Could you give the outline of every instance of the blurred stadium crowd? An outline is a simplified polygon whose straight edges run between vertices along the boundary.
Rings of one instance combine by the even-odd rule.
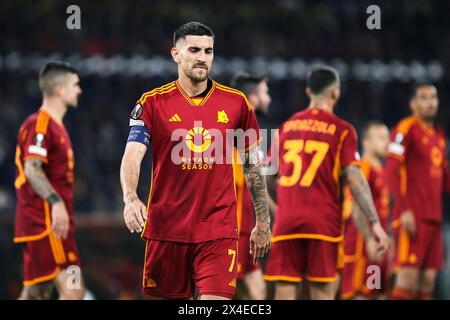
[[[320,0],[205,1],[199,5],[199,1],[78,1],[82,16],[81,30],[67,30],[66,25],[68,1],[46,0],[32,3],[24,1],[0,1],[0,220],[11,220],[14,214],[14,153],[19,126],[27,116],[39,107],[41,98],[37,83],[37,70],[47,58],[54,57],[71,61],[80,68],[83,93],[77,110],[68,113],[66,125],[73,142],[76,164],[75,207],[78,213],[88,215],[121,216],[122,202],[118,173],[121,157],[128,133],[128,114],[141,93],[175,79],[176,69],[169,59],[172,32],[178,25],[191,20],[198,20],[211,26],[216,34],[215,50],[217,71],[213,68],[213,77],[226,84],[235,71],[251,71],[268,74],[272,101],[269,114],[261,126],[274,128],[293,113],[306,107],[305,78],[308,67],[320,61],[334,64],[343,75],[342,94],[336,113],[359,128],[369,119],[378,119],[391,126],[409,113],[408,106],[409,89],[413,81],[430,80],[437,84],[440,100],[440,123],[448,135],[450,128],[450,34],[440,30],[450,30],[450,2],[413,0],[377,1],[382,9],[382,29],[371,31],[366,28],[366,8],[372,1],[344,0],[340,1]],[[150,178],[148,162],[142,170],[144,182]],[[141,196],[146,199],[146,183],[142,183]]]

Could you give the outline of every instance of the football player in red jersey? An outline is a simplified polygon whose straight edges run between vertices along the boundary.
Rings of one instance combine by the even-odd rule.
[[[193,297],[196,290],[200,299],[232,299],[236,285],[238,238],[236,197],[233,170],[233,147],[237,147],[245,161],[243,166],[247,184],[254,204],[256,221],[250,240],[255,263],[269,251],[271,244],[270,217],[267,202],[267,190],[257,146],[261,140],[258,124],[247,98],[242,92],[220,84],[209,78],[213,57],[214,34],[209,27],[197,22],[190,22],[176,29],[174,36],[174,46],[171,51],[173,59],[178,64],[178,79],[163,86],[144,93],[138,101],[131,114],[130,124],[131,128],[120,171],[122,189],[125,204],[124,213],[125,223],[131,232],[142,232],[142,236],[146,241],[146,249],[142,293],[155,298],[186,299]],[[152,178],[148,207],[143,204],[136,194],[141,162],[151,140],[152,154]]]
[[[443,267],[443,243],[441,227],[442,217],[442,197],[445,186],[450,193],[449,178],[448,157],[446,153],[446,138],[442,129],[436,124],[439,102],[437,90],[433,84],[421,84],[414,87],[410,102],[412,115],[400,121],[391,133],[391,142],[388,148],[388,157],[386,165],[386,174],[391,192],[394,196],[393,227],[396,244],[394,268],[397,272],[395,286],[391,295],[391,299],[432,299],[437,270]]]
[[[254,224],[254,212],[252,200],[247,187],[241,165],[236,165],[235,172],[239,238],[238,263],[238,280],[235,299],[246,298],[254,300],[262,300],[266,298],[266,286],[260,264],[254,264],[252,255],[250,253],[250,237]],[[235,76],[231,82],[232,86],[243,92],[247,97],[256,115],[265,115],[268,113],[271,100],[267,79],[265,76],[258,76],[246,73],[242,73]],[[270,208],[272,200],[268,196],[269,206]]]
[[[74,276],[73,272],[66,272],[67,267],[80,265],[75,237],[73,201],[74,157],[70,139],[63,123],[64,116],[68,110],[77,106],[78,97],[81,93],[77,71],[67,63],[59,62],[49,62],[41,70],[39,76],[39,84],[43,94],[43,102],[39,111],[29,116],[20,128],[15,159],[17,173],[15,184],[17,199],[14,243],[23,243],[24,271],[24,287],[19,299],[49,299],[55,284],[61,299],[82,299],[84,295],[84,288],[80,272],[73,286],[68,284],[69,276]]]
[[[346,187],[343,208],[343,216],[345,222],[344,245],[344,267],[341,274],[341,299],[383,299],[387,297],[389,280],[388,259],[387,253],[383,256],[378,256],[376,252],[377,244],[368,226],[367,220],[358,207],[353,205],[353,200]],[[383,162],[386,155],[389,138],[389,131],[385,124],[378,121],[371,121],[363,127],[362,134],[363,155],[360,163],[361,169],[369,184],[376,208],[383,228],[387,228],[389,212],[389,190],[383,174]],[[379,272],[380,283],[372,283],[370,278],[373,274],[368,267]]]
[[[345,179],[357,204],[368,219],[377,242],[379,253],[386,251],[389,239],[381,226],[372,198],[368,184],[360,170],[356,133],[352,125],[333,114],[333,110],[340,96],[340,81],[336,70],[329,67],[315,67],[308,76],[307,93],[311,101],[307,109],[292,116],[280,127],[278,144],[279,154],[279,184],[277,194],[278,207],[275,217],[273,245],[265,272],[265,280],[276,282],[275,299],[296,299],[298,283],[307,280],[311,299],[334,299],[338,286],[338,271],[341,263],[338,259],[339,244],[343,241],[340,190],[341,177]]]

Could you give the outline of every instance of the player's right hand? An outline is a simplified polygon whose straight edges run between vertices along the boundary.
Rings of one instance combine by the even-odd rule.
[[[366,240],[366,249],[367,255],[370,261],[377,262],[381,262],[382,258],[382,256],[378,254],[378,244],[375,238],[373,237],[371,237]]]
[[[59,202],[53,204],[52,207],[51,211],[52,219],[52,223],[51,227],[53,232],[59,237],[62,239],[66,239],[69,231],[69,216],[67,210],[63,201],[59,201]]]
[[[142,232],[144,226],[144,222],[147,218],[147,210],[145,205],[141,202],[139,198],[135,197],[133,200],[129,201],[125,204],[124,211],[123,216],[124,214],[124,219],[127,227],[131,233],[136,232]]]
[[[257,223],[251,233],[250,240],[250,254],[254,255],[253,263],[255,264],[259,262],[268,252],[271,248],[272,244],[271,237],[270,223]]]
[[[416,224],[414,215],[412,211],[410,210],[406,210],[408,211],[403,212],[400,217],[400,221],[402,225],[402,227],[406,230],[409,235],[414,236],[416,233]]]
[[[386,252],[389,247],[389,238],[383,228],[380,222],[377,222],[372,224],[372,232],[376,241],[377,245],[377,249],[375,255],[375,260],[383,258]]]

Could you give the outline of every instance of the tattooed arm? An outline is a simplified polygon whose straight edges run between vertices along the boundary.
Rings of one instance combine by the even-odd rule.
[[[387,249],[389,241],[388,237],[381,226],[369,186],[360,169],[355,166],[351,165],[344,168],[344,176],[354,199],[354,203],[364,214],[371,226],[372,232],[378,242],[378,247],[377,251],[381,254],[385,252]]]
[[[354,202],[352,205],[352,210],[351,215],[354,223],[359,232],[363,235],[366,241],[372,237],[374,237],[373,236],[370,230],[369,224],[366,217],[361,210],[358,204]]]
[[[254,255],[254,263],[256,263],[270,250],[271,246],[270,214],[268,204],[268,195],[266,183],[264,175],[262,173],[262,165],[257,147],[247,153],[241,155],[245,160],[244,167],[243,169],[247,185],[253,202],[256,218],[256,224],[253,230],[250,238],[251,244],[251,251]]]
[[[120,172],[120,178],[123,194],[123,200],[125,204],[124,211],[124,219],[127,226],[131,233],[135,232],[141,232],[144,225],[144,220],[146,220],[147,211],[146,207],[137,196],[137,189],[139,180],[141,163],[148,147],[140,142],[129,142],[126,146],[121,165]]]
[[[27,179],[32,188],[38,196],[45,200],[52,194],[56,194],[56,193],[46,176],[42,167],[43,165],[43,161],[37,158],[32,158],[25,161],[24,168],[24,172]]]
[[[37,195],[52,205],[51,210],[52,220],[52,224],[51,228],[56,235],[64,239],[66,238],[69,230],[69,217],[64,203],[54,189],[48,179],[44,172],[42,159],[32,158],[25,161],[24,168],[25,177],[32,188]]]

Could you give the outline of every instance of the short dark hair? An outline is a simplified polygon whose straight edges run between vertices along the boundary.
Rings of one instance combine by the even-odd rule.
[[[52,95],[54,87],[57,83],[56,79],[60,76],[68,73],[77,74],[78,76],[78,71],[67,62],[56,61],[52,61],[45,64],[41,69],[39,73],[39,85],[43,93],[47,95]]]
[[[372,120],[365,123],[361,131],[361,136],[362,140],[366,139],[368,137],[370,129],[373,127],[380,126],[386,126],[383,122],[376,120]]]
[[[435,85],[433,83],[429,82],[417,82],[419,83],[415,83],[411,86],[410,93],[410,99],[414,98],[416,95],[418,90],[423,87],[435,87]]]
[[[173,45],[175,46],[178,40],[188,35],[195,35],[202,36],[204,35],[212,37],[214,39],[215,36],[212,30],[207,26],[199,22],[198,22],[192,21],[194,22],[189,22],[185,24],[184,24],[176,29],[173,35]]]
[[[323,91],[331,85],[335,83],[339,80],[339,76],[337,71],[333,68],[328,66],[318,66],[313,68],[312,68],[308,76],[307,81],[307,87],[309,87],[313,94],[318,94],[323,93]]]
[[[246,95],[256,92],[256,87],[263,81],[267,81],[267,79],[266,75],[258,75],[246,73],[238,73],[232,78],[231,83],[230,83],[232,87],[241,91]]]

